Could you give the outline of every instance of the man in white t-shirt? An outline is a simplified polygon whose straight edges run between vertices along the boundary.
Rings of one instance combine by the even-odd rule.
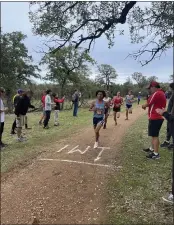
[[[4,128],[5,116],[5,112],[6,110],[4,106],[3,100],[2,100],[5,93],[5,92],[4,88],[0,87],[0,149],[4,148],[6,146],[2,141],[2,136]]]
[[[48,125],[50,118],[52,108],[51,95],[51,90],[47,90],[46,92],[45,103],[45,114],[44,125],[44,129],[48,129],[49,127]]]

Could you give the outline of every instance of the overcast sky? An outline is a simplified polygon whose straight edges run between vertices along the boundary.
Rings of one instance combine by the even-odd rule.
[[[127,24],[125,24],[126,35],[122,36],[117,35],[115,39],[115,46],[108,50],[108,44],[107,40],[103,37],[96,40],[96,44],[91,52],[91,56],[100,64],[109,64],[113,66],[116,70],[118,74],[117,83],[121,83],[125,82],[126,78],[134,72],[142,72],[146,76],[155,76],[159,77],[159,81],[163,82],[164,81],[169,82],[169,75],[173,73],[173,54],[172,49],[168,50],[165,55],[162,56],[160,60],[156,59],[146,66],[142,67],[139,63],[131,58],[125,59],[129,53],[133,52],[137,50],[139,46],[131,44]],[[3,2],[1,8],[1,22],[2,32],[6,32],[21,31],[28,36],[25,43],[29,50],[29,52],[33,57],[35,62],[38,63],[41,57],[40,53],[36,53],[38,46],[42,46],[41,38],[32,34],[31,28],[31,24],[28,17],[29,6],[29,2]],[[46,73],[42,70],[42,74]]]

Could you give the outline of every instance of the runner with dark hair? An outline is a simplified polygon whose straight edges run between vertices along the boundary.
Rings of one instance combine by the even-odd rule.
[[[128,92],[128,96],[127,94],[125,98],[126,106],[126,120],[128,120],[128,114],[132,114],[132,106],[134,101],[134,97],[131,90]]]
[[[114,117],[115,125],[117,125],[117,118],[119,118],[120,117],[121,105],[123,105],[123,99],[120,94],[120,92],[117,92],[117,95],[113,97],[113,98],[112,102],[113,106]]]
[[[105,121],[105,107],[108,107],[108,103],[105,103],[103,99],[106,95],[105,91],[98,90],[96,93],[96,95],[97,99],[93,102],[92,103],[90,108],[89,111],[93,111],[94,112],[93,117],[93,123],[95,134],[95,141],[94,148],[97,148],[99,144],[99,132]]]
[[[109,96],[109,91],[104,92],[106,93],[106,95],[103,99],[105,103],[107,103],[105,107],[105,113],[104,111],[105,117],[105,121],[103,127],[103,129],[106,129],[107,120],[110,112],[111,98]]]

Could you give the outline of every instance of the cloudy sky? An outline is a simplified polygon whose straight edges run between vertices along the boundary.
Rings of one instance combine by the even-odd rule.
[[[146,76],[151,76],[153,75],[159,77],[159,81],[169,81],[169,75],[173,73],[173,54],[172,49],[168,50],[165,55],[162,56],[160,60],[156,59],[146,66],[143,67],[137,62],[131,58],[125,59],[129,53],[133,52],[138,50],[139,46],[131,44],[127,24],[124,25],[126,31],[124,36],[116,36],[115,41],[115,45],[110,49],[108,49],[107,41],[104,37],[97,40],[95,45],[91,52],[91,56],[100,64],[109,64],[113,66],[116,70],[119,76],[118,75],[117,83],[121,83],[125,82],[126,78],[134,72],[142,72]],[[28,36],[25,43],[29,50],[29,52],[33,57],[37,64],[42,56],[37,52],[42,45],[41,38],[32,34],[31,27],[32,27],[28,17],[29,6],[29,2],[3,2],[1,6],[1,22],[2,32],[6,32],[21,31]],[[46,73],[42,70],[42,74]]]

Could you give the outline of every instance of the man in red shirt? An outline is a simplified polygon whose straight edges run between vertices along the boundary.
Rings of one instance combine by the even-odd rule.
[[[117,92],[117,95],[113,97],[112,103],[114,106],[113,107],[114,117],[115,125],[117,125],[117,118],[119,118],[120,117],[121,105],[123,105],[123,99],[120,94],[120,92]]]
[[[164,92],[160,89],[160,85],[156,81],[152,81],[148,87],[151,93],[151,96],[148,98],[147,103],[142,106],[142,108],[145,110],[148,106],[148,113],[149,121],[148,130],[148,134],[151,138],[152,136],[152,149],[148,148],[149,149],[144,149],[145,152],[149,152],[151,153],[147,156],[146,157],[150,159],[158,159],[160,158],[159,153],[159,133],[162,126],[164,120],[163,116],[159,115],[156,111],[157,108],[162,109],[166,107],[166,98]]]

